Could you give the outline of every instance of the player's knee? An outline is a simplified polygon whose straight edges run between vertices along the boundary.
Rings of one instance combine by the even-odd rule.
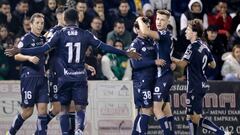
[[[153,114],[153,112],[152,107],[148,107],[150,108],[142,108],[141,110],[143,115],[144,114],[149,115],[149,116]]]
[[[54,103],[52,107],[52,110],[51,110],[54,115],[56,115],[61,111],[61,107],[60,103]]]
[[[22,114],[21,115],[24,120],[28,119],[33,113],[33,107],[26,107],[28,108],[24,108]]]
[[[86,106],[84,105],[75,105],[75,108],[77,112],[80,111],[85,111],[86,110]]]

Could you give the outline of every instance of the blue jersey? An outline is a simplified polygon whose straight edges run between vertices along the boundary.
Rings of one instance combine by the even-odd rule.
[[[150,78],[154,78],[156,74],[156,64],[155,66],[156,53],[155,49],[153,45],[153,41],[150,39],[145,39],[138,37],[131,43],[130,49],[133,49],[140,54],[141,54],[142,58],[143,59],[139,60],[130,59],[131,61],[131,65],[133,70],[132,77],[133,79],[137,78],[136,79]]]
[[[56,51],[55,49],[51,50],[49,53],[49,57],[48,61],[49,69],[50,74],[54,73],[55,71],[56,66],[55,68],[57,58]],[[48,41],[52,35],[56,32],[61,30],[63,27],[59,25],[57,25],[55,26],[49,30],[49,31],[46,37],[47,39]]]
[[[171,60],[171,56],[173,51],[173,47],[172,36],[171,32],[167,30],[161,30],[163,31],[158,31],[160,39],[157,42],[157,57],[158,59],[162,59],[166,61],[166,65],[162,67],[158,67],[158,70],[157,77],[161,77],[162,76],[168,72],[171,72],[171,70],[170,66],[172,62]]]
[[[187,79],[190,89],[203,88],[207,87],[206,83],[207,81],[207,79],[205,75],[205,70],[208,63],[214,61],[213,57],[209,49],[205,43],[202,40],[198,39],[197,40],[188,46],[186,51],[182,59],[188,62],[187,69]]]
[[[44,64],[45,60],[45,58],[44,54],[40,55],[37,55],[37,56],[40,60],[38,64],[34,64],[28,61],[24,62],[22,62],[21,69],[21,76],[26,76],[26,75],[30,77],[31,76],[44,76],[45,72]],[[45,43],[46,40],[45,37],[41,36],[37,37],[37,36],[30,32],[26,34],[21,38],[21,39],[18,45],[18,48],[31,48],[41,46]]]

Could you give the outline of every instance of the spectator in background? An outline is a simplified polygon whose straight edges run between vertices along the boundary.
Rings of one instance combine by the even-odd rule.
[[[55,0],[47,0],[46,4],[44,5],[46,5],[43,10],[42,13],[44,14],[45,18],[45,24],[44,28],[46,31],[52,27],[57,24],[56,14],[55,13],[57,6],[57,1]]]
[[[13,39],[11,35],[10,35],[6,26],[4,25],[0,25],[0,46],[4,48],[4,49],[8,48],[9,44],[13,45]]]
[[[170,11],[171,9],[171,0],[149,0],[150,2],[150,3],[154,9],[165,9]]]
[[[9,42],[8,39],[8,34],[7,27],[3,25],[0,25],[0,80],[5,80],[7,77],[9,69],[9,63],[8,59],[4,53],[4,51],[7,47],[9,43],[7,42]]]
[[[11,10],[11,9],[9,1],[5,0],[2,0],[0,3],[0,24],[2,24],[6,25],[9,31],[9,32],[13,33],[14,31],[18,31],[14,28],[16,28],[15,23],[16,19],[15,21],[12,15]]]
[[[137,15],[140,15],[141,17],[142,13],[143,5],[146,5],[144,4],[149,3],[149,0],[128,0],[129,5],[130,7],[130,11],[133,13]]]
[[[227,53],[223,55],[222,59],[225,61],[222,67],[222,69],[221,71],[223,78],[224,76],[223,80],[228,81],[240,81],[240,69],[239,71],[240,67],[240,44],[237,44],[233,47],[232,52],[233,53]]]
[[[99,39],[104,42],[106,41],[106,32],[105,34],[102,28],[103,24],[103,23],[102,19],[100,17],[96,16],[92,19],[91,26],[92,27],[88,30],[93,34]]]
[[[30,25],[31,21],[30,23],[30,17],[25,17],[22,24],[22,27],[16,35],[16,37],[21,37],[27,33],[30,32],[31,28]]]
[[[131,32],[128,32],[125,28],[125,24],[123,20],[121,19],[117,20],[116,20],[114,24],[114,28],[113,31],[109,32],[107,35],[107,44],[112,45],[113,45],[113,44],[116,40],[120,40],[122,41],[124,45],[124,49],[128,48],[132,41],[132,37],[130,33]]]
[[[188,10],[184,12],[181,16],[180,23],[180,31],[184,31],[185,33],[185,30],[188,24],[188,22],[194,19],[199,19],[201,20],[203,24],[203,28],[206,29],[208,26],[208,21],[207,14],[204,13],[203,6],[201,0],[190,0],[189,4],[188,5]]]
[[[232,20],[231,31],[230,30],[231,35],[234,33],[237,27],[240,23],[240,9],[238,9],[237,13],[236,11],[236,16],[234,16]]]
[[[238,44],[240,44],[240,24],[239,24],[236,29],[232,36],[231,37],[228,42],[228,50],[232,50],[233,45]]]
[[[102,57],[102,71],[104,76],[109,80],[130,80],[131,78],[131,69],[128,57],[121,55],[114,54],[108,53]],[[123,50],[124,45],[122,41],[121,40],[117,40],[114,42],[114,46],[115,48]]]
[[[227,41],[230,37],[230,31],[232,23],[232,19],[228,12],[227,13],[228,9],[228,6],[226,1],[222,0],[220,1],[219,1],[217,6],[216,7],[216,13],[212,14],[209,14],[208,17],[208,21],[209,25],[215,25],[219,27],[218,33],[221,38],[225,40],[223,41],[225,45],[227,45]]]
[[[79,14],[79,16],[83,17],[82,18],[80,22],[79,23],[79,27],[85,30],[90,28],[91,19],[91,15],[90,17],[88,10],[87,12],[88,9],[87,4],[85,0],[77,0],[76,7],[76,9]]]
[[[226,52],[224,45],[221,40],[218,36],[218,27],[213,25],[210,25],[207,29],[204,34],[205,41],[207,42],[208,47],[210,50],[211,51],[216,63],[216,67],[215,69],[209,68],[207,66],[206,73],[207,79],[212,80],[220,80],[222,79],[221,74],[221,69],[223,62],[221,59],[222,55]]]
[[[134,22],[136,18],[136,15],[131,12],[130,9],[129,5],[127,0],[120,0],[120,4],[118,8],[118,13],[108,18],[110,19],[109,22],[115,22],[115,20],[123,19],[122,20],[124,21],[126,29],[127,30],[130,32],[132,32]],[[112,24],[110,24],[110,27],[114,25]]]

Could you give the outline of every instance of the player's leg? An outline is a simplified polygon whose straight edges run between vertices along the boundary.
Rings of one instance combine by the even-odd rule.
[[[170,130],[171,134],[172,135],[174,135],[174,116],[173,116],[171,107],[170,102],[166,102],[165,106],[163,110],[163,111],[167,118]]]
[[[82,134],[84,129],[85,129],[86,113],[86,107],[88,104],[88,88],[87,81],[82,81],[78,82],[75,82],[73,87],[72,98],[74,102],[76,111],[76,116],[75,120],[76,124],[76,128],[75,135],[80,135]]]
[[[48,120],[47,109],[47,105],[49,101],[48,90],[47,78],[43,77],[39,77],[35,79],[38,79],[38,87],[35,88],[37,88],[36,91],[37,94],[36,95],[37,100],[36,105],[38,114],[37,123],[37,134],[40,135],[46,135],[47,133],[47,125],[49,121]]]
[[[9,134],[13,135],[17,134],[16,133],[21,127],[25,120],[29,118],[32,115],[34,107],[35,99],[34,100],[35,94],[35,90],[34,90],[36,86],[36,80],[30,77],[25,77],[21,78],[21,85],[20,83],[21,89],[21,97],[22,101],[21,102],[22,112],[16,116],[9,131]]]
[[[153,94],[153,110],[154,114],[158,121],[164,133],[164,135],[170,135],[174,133],[174,132],[170,130],[171,125],[168,125],[173,122],[169,122],[168,116],[170,116],[170,114],[165,114],[164,109],[166,106],[168,102],[170,102],[169,90],[173,83],[173,78],[171,73],[169,73],[157,79],[155,86],[155,88]],[[170,105],[168,109],[170,110]]]
[[[132,135],[147,134],[148,128],[148,123],[150,116],[152,113],[152,91],[154,87],[154,80],[150,80],[150,79],[148,80],[135,80],[133,81],[134,93],[134,101],[137,109],[138,107],[139,109],[138,114],[135,119],[134,122],[133,130],[132,131]]]
[[[71,94],[72,96],[72,83],[63,82],[59,82],[58,86],[59,86],[58,92],[59,100],[61,104],[60,120],[60,124],[62,133],[62,135],[69,135],[69,125],[70,127],[69,118],[69,112],[68,114],[70,104],[72,99]]]
[[[70,128],[69,133],[70,135],[74,135],[75,131],[75,109],[76,111],[74,101],[71,101],[70,107],[69,110],[69,114]]]

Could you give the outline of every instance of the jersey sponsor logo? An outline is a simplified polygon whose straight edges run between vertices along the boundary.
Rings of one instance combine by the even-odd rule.
[[[64,68],[64,75],[78,75],[85,74],[85,72],[83,71],[76,71],[72,72],[67,70]]]

